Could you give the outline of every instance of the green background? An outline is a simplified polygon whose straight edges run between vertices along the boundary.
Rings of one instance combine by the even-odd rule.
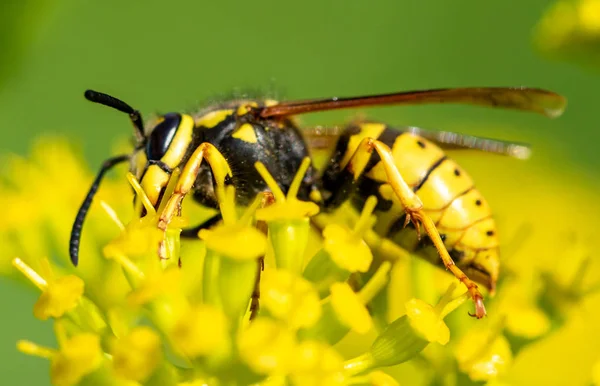
[[[535,115],[470,107],[438,106],[370,109],[367,114],[388,122],[471,133],[533,143],[540,164],[575,176],[574,183],[589,183],[598,187],[597,143],[600,139],[598,102],[599,74],[569,64],[547,61],[536,53],[531,44],[532,30],[550,1],[405,1],[391,0],[374,2],[305,0],[301,2],[264,1],[240,2],[84,0],[7,1],[0,5],[0,126],[0,153],[26,154],[32,140],[42,134],[62,134],[77,142],[94,170],[109,153],[117,140],[130,134],[131,128],[124,115],[86,102],[81,95],[87,87],[118,96],[146,114],[192,108],[206,99],[238,88],[275,92],[284,99],[370,94],[403,90],[461,86],[510,86],[527,85],[555,90],[567,96],[570,105],[563,118],[553,121]],[[25,338],[52,346],[51,324],[35,321],[30,312],[37,294],[5,279],[0,282],[2,318],[0,322],[0,374],[3,384],[47,384],[48,362],[16,353],[15,340]],[[305,124],[336,124],[351,116],[350,112],[337,112],[303,117]]]

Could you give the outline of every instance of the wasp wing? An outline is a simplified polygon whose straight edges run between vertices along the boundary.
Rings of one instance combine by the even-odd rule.
[[[430,130],[417,127],[401,127],[397,130],[404,132],[409,132],[427,139],[439,145],[444,149],[448,150],[465,149],[470,149],[483,151],[491,153],[509,156],[520,159],[526,159],[530,157],[531,153],[531,147],[526,143],[507,141],[458,133],[445,131]]]
[[[414,91],[346,98],[335,98],[284,102],[269,107],[258,107],[253,109],[255,114],[264,118],[278,116],[294,115],[322,111],[370,106],[395,105],[411,105],[441,103],[456,104],[466,104],[522,110],[540,113],[549,117],[556,117],[562,114],[566,105],[566,99],[560,95],[550,91],[534,88],[476,87],[478,88],[457,88]]]

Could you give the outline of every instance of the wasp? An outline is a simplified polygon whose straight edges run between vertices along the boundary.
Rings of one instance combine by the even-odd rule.
[[[77,266],[81,232],[86,214],[103,177],[116,164],[127,162],[153,205],[158,207],[174,169],[180,168],[181,175],[158,221],[158,227],[165,231],[171,220],[179,213],[183,199],[188,195],[203,206],[217,209],[219,205],[218,187],[234,185],[238,205],[248,205],[256,196],[270,190],[254,166],[258,161],[265,165],[285,193],[288,189],[303,159],[309,156],[309,146],[293,116],[314,112],[370,106],[445,103],[466,104],[514,109],[540,113],[549,117],[558,117],[564,109],[567,101],[561,96],[546,89],[483,87],[439,89],[345,98],[334,98],[283,102],[255,99],[231,100],[209,106],[195,114],[171,113],[163,115],[150,127],[145,126],[140,112],[117,98],[90,90],[85,92],[85,98],[128,114],[135,132],[135,146],[133,152],[108,159],[103,163],[75,219],[70,238],[70,256],[73,264]],[[320,174],[311,163],[303,179],[298,194],[299,199],[316,202],[323,212],[331,212],[349,200],[358,209],[371,194],[378,198],[376,232],[392,240],[400,247],[445,267],[466,286],[475,304],[475,316],[481,319],[486,313],[477,282],[493,292],[499,273],[499,241],[491,209],[467,172],[445,154],[444,149],[456,148],[473,149],[524,158],[529,149],[521,144],[445,132],[434,132],[412,127],[396,128],[377,121],[361,120],[350,123],[339,135],[329,162]],[[181,235],[189,236],[220,221],[219,214]],[[420,238],[421,230],[427,234]]]

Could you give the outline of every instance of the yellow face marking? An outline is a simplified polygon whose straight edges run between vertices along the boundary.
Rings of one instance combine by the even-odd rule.
[[[192,140],[194,124],[193,118],[189,115],[183,114],[180,124],[173,139],[161,161],[173,169],[179,165],[187,150]]]
[[[252,125],[248,123],[245,123],[235,131],[232,135],[233,138],[236,138],[248,143],[257,143],[257,139],[256,134]]]
[[[229,115],[233,114],[233,109],[226,109],[224,110],[216,110],[208,113],[202,116],[197,118],[195,122],[196,126],[200,126],[208,128],[212,128],[224,120]]]
[[[141,185],[146,194],[153,205],[156,206],[161,191],[167,184],[170,178],[170,175],[164,171],[157,165],[150,165],[147,169],[141,182]]]
[[[349,140],[345,155],[339,165],[343,168],[347,165],[350,160],[361,142],[365,138],[378,139],[381,134],[385,129],[385,125],[380,123],[364,123],[359,125],[360,131],[356,134],[352,135]]]
[[[240,116],[247,114],[249,112],[249,108],[252,107],[258,107],[258,104],[255,102],[247,102],[249,103],[244,103],[239,106],[236,113],[239,117]]]
[[[145,168],[147,161],[147,159],[144,148],[135,152],[130,165],[130,170],[134,175],[138,181],[141,177]]]

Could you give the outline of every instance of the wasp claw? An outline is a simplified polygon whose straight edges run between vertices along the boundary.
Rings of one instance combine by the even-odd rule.
[[[486,310],[483,301],[482,297],[478,297],[475,301],[475,314],[472,315],[469,313],[472,316],[477,317],[475,318],[480,319],[486,316]]]
[[[405,217],[405,219],[404,223],[403,228],[406,228],[408,225],[412,220],[411,215],[407,213]]]

